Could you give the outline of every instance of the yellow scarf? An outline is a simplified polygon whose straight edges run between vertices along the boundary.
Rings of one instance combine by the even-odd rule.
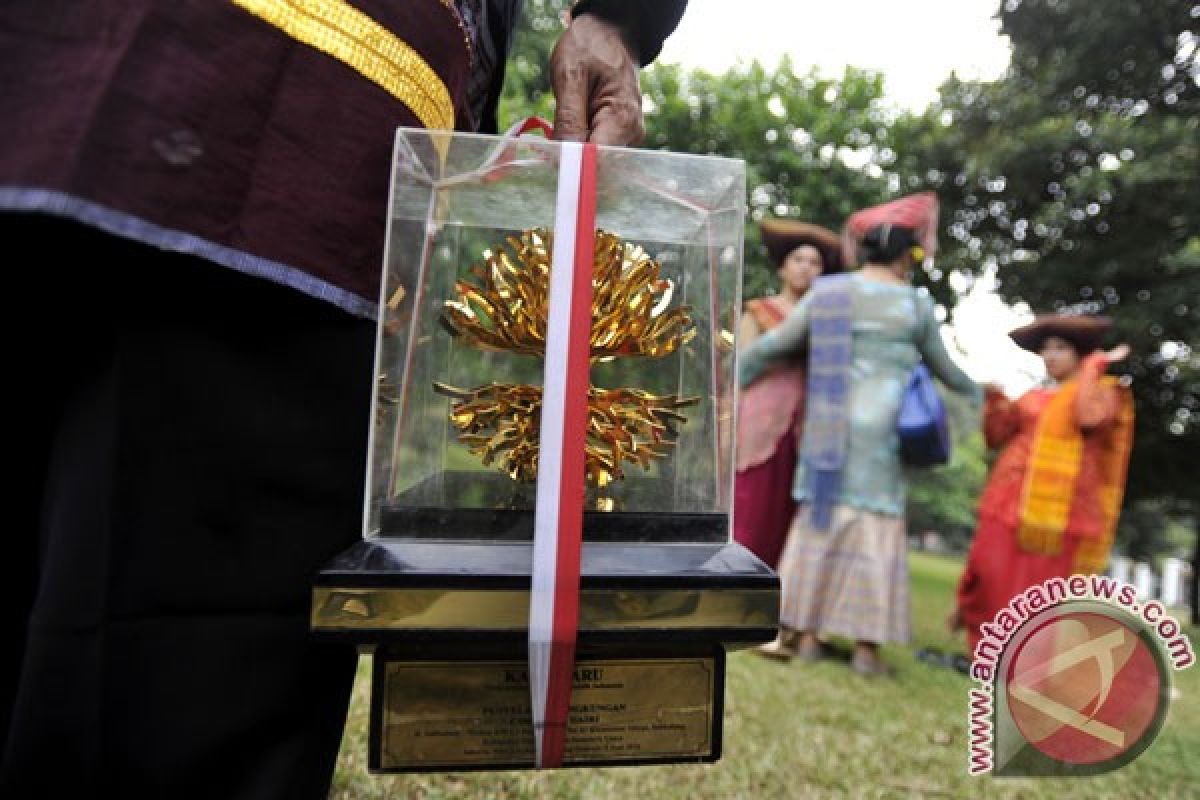
[[[1075,416],[1078,382],[1072,381],[1064,385],[1050,401],[1041,416],[1031,449],[1030,462],[1023,489],[1019,516],[1018,543],[1023,551],[1055,556],[1062,551],[1062,536],[1068,521],[1082,462],[1084,438]],[[1099,446],[1098,487],[1100,522],[1100,535],[1082,539],[1075,553],[1073,572],[1085,574],[1101,572],[1106,566],[1115,533],[1124,491],[1127,466],[1132,444],[1134,412],[1131,391],[1107,375],[1102,383],[1117,390],[1118,403],[1115,421],[1094,434],[1102,438]]]

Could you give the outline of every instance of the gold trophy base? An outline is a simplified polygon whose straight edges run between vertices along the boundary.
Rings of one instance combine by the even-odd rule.
[[[533,768],[535,764],[527,665],[531,543],[379,538],[359,543],[322,571],[313,590],[311,629],[321,639],[353,642],[373,656],[369,768],[378,773]],[[779,578],[746,549],[734,543],[583,542],[577,649],[563,766],[609,766],[716,761],[720,756],[726,651],[772,640],[778,627]]]

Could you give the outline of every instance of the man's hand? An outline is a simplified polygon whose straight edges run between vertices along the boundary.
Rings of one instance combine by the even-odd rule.
[[[584,14],[574,19],[558,41],[550,57],[551,85],[556,98],[554,126],[556,139],[572,141],[589,141],[602,145],[635,145],[643,139],[644,131],[637,61],[616,25],[590,14]]]

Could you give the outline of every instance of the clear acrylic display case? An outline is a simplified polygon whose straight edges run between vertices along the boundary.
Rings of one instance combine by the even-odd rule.
[[[374,772],[527,768],[535,765],[528,668],[534,525],[547,285],[563,144],[537,137],[508,138],[399,129],[396,140],[381,303],[363,540],[336,556],[315,578],[309,624],[320,639],[354,643],[373,655],[368,767]],[[618,148],[597,148],[596,205],[586,491],[580,564],[572,702],[603,710],[567,719],[564,766],[715,762],[721,754],[725,652],[771,640],[778,624],[778,576],[729,535],[733,469],[734,350],[742,259],[745,169],[741,161]]]
[[[491,427],[479,422],[487,413],[459,416],[481,427],[476,430],[455,425],[456,396],[491,385],[537,392],[543,380],[541,357],[527,348],[485,348],[462,332],[451,302],[465,303],[473,286],[485,299],[468,304],[481,328],[498,325],[485,310],[490,301],[496,318],[543,291],[536,275],[538,236],[553,235],[560,144],[538,136],[509,137],[398,130],[391,191],[377,359],[364,537],[528,541],[532,536],[536,462],[527,456],[530,445],[536,450],[536,408],[494,418],[503,421]],[[633,416],[652,425],[608,432],[588,439],[610,467],[614,461],[608,437],[624,438],[634,455],[592,477],[587,490],[584,541],[727,541],[732,481],[734,358],[732,345],[740,299],[745,183],[743,161],[601,146],[597,159],[596,228],[619,238],[627,261],[612,281],[625,291],[641,290],[640,306],[626,301],[625,316],[593,317],[593,327],[606,324],[620,335],[672,315],[674,331],[643,348],[653,354],[603,351],[594,340],[590,379],[595,391],[636,390],[661,398],[657,408]],[[498,264],[505,253],[508,285],[488,286],[489,257]],[[524,430],[525,460],[511,460],[511,443]],[[477,396],[475,411],[495,412],[494,395]],[[499,443],[490,464],[476,448]],[[526,341],[537,339],[537,324],[530,323]],[[594,310],[606,291],[598,285]]]

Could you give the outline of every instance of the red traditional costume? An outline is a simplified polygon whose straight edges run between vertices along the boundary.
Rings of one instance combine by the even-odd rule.
[[[1094,352],[1084,358],[1076,377],[1058,387],[1033,389],[1014,402],[991,390],[985,398],[984,427],[988,447],[1001,449],[978,507],[978,527],[958,589],[958,608],[968,632],[969,652],[973,652],[979,637],[979,625],[989,621],[1018,594],[1051,578],[1102,571],[1106,566],[1118,516],[1132,436],[1133,410],[1131,392],[1104,374],[1109,363],[1103,353]],[[1048,317],[1012,333],[1020,345],[1036,352],[1043,338],[1052,335],[1078,339],[1078,332],[1057,327],[1065,318]],[[1093,322],[1092,329],[1102,334],[1108,321]]]

